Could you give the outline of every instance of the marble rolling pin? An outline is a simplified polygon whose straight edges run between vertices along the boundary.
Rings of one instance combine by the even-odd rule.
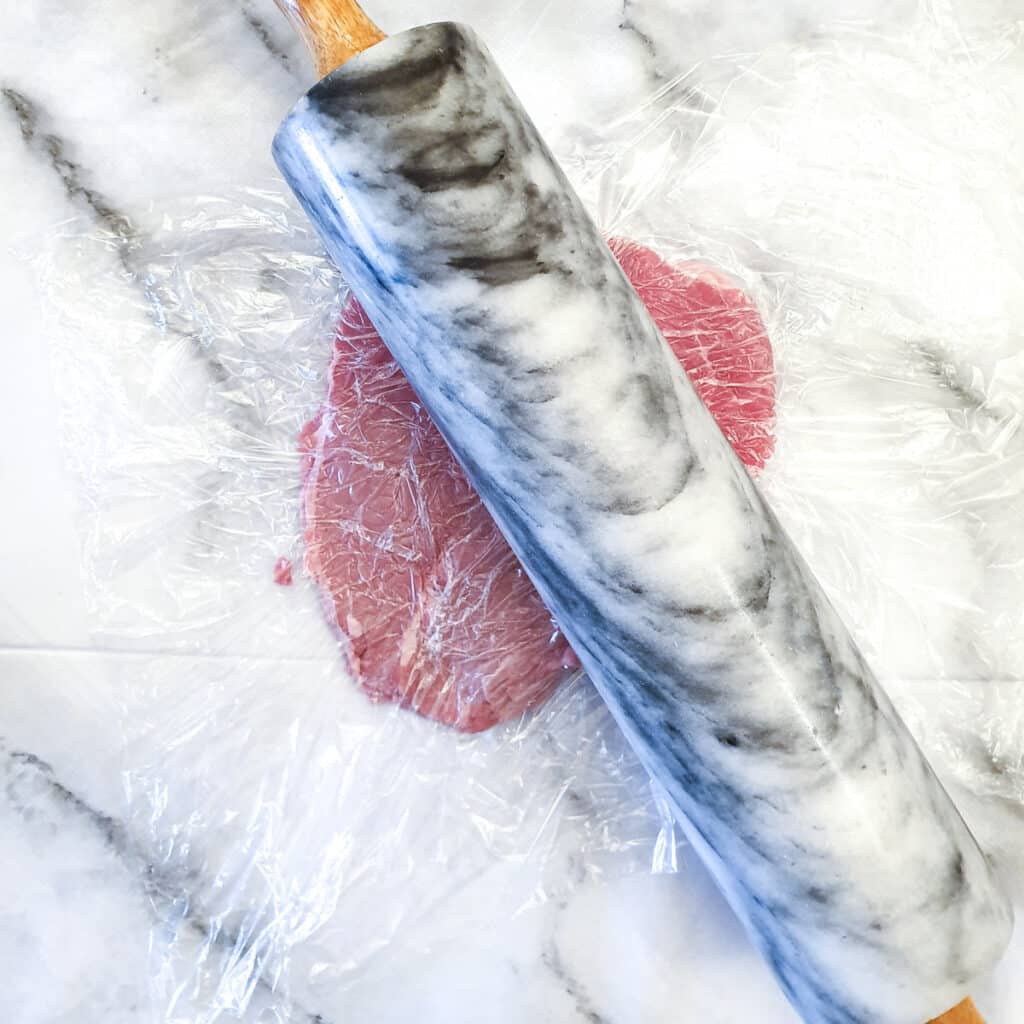
[[[700,401],[524,110],[476,35],[458,24],[432,24],[387,38],[348,0],[279,0],[302,27],[325,74],[288,115],[273,141],[276,161],[345,276],[476,487],[647,769],[669,794],[683,826],[794,1005],[807,1024],[919,1024],[946,1011],[945,1022],[980,1021],[966,994],[970,982],[991,968],[1008,942],[1012,912],[983,854],[812,575]]]

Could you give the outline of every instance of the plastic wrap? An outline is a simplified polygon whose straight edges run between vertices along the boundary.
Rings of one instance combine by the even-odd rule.
[[[459,928],[472,928],[473,914],[510,914],[585,878],[637,868],[672,869],[676,830],[590,688],[572,671],[540,711],[474,736],[367,697],[352,676],[349,648],[304,561],[305,428],[317,420],[326,396],[338,318],[347,301],[342,284],[317,251],[300,215],[282,193],[251,192],[166,203],[151,238],[131,242],[68,225],[43,263],[62,331],[55,350],[68,424],[68,456],[82,485],[83,558],[98,646],[115,653],[114,688],[125,742],[124,781],[135,853],[158,877],[162,911],[151,974],[170,1019],[183,972],[214,1007],[245,1005],[267,975],[282,971],[296,984],[295,957],[318,956],[318,983],[340,989],[365,976],[380,949],[416,951],[420,924],[436,943],[436,905],[457,892]],[[73,307],[61,305],[61,286],[73,274],[80,286]]]
[[[151,944],[153,997],[163,1020],[212,1020],[222,1010],[311,1004],[397,977],[403,962],[588,879],[616,872],[675,869],[678,836],[660,801],[553,629],[541,665],[500,659],[502,678],[528,691],[488,718],[463,713],[486,683],[465,675],[494,631],[479,602],[529,607],[529,593],[494,594],[496,578],[522,585],[466,493],[428,494],[431,479],[459,489],[444,461],[433,478],[421,470],[430,425],[385,381],[392,417],[353,427],[337,346],[357,346],[365,327],[283,185],[175,199],[117,234],[68,223],[38,260],[54,319],[54,365],[65,414],[68,458],[80,483],[84,575],[97,644],[114,653],[111,673],[124,747],[125,841],[148,872],[158,915]],[[932,16],[899,40],[855,32],[713,61],[720,94],[701,97],[687,75],[664,82],[647,102],[583,139],[562,140],[559,156],[607,235],[641,245],[656,285],[664,260],[679,276],[655,302],[677,308],[680,282],[703,282],[713,293],[680,332],[680,356],[756,471],[759,482],[982,839],[1005,860],[1013,856],[1024,793],[1021,703],[1024,473],[1021,434],[1024,215],[1011,200],[1021,167],[1020,97],[1004,68],[1016,53],[1006,40],[966,37],[959,50]],[[342,526],[371,552],[395,554],[377,474],[391,464],[405,467],[394,497],[410,502],[409,523],[430,540],[431,585],[361,561],[326,593],[321,525]],[[384,650],[450,656],[454,622],[463,650],[431,671],[451,689],[367,679],[351,597],[372,616],[380,586],[410,622],[424,592],[448,596],[431,627],[384,629]],[[310,475],[347,487],[357,460],[366,494],[347,492],[345,514],[316,503]],[[368,443],[325,463],[325,441],[342,429]],[[468,565],[484,579],[469,600],[445,589],[466,581]],[[472,529],[444,513],[463,499]],[[484,530],[483,551],[459,546]],[[531,636],[548,626],[534,607]],[[382,429],[407,431],[379,447]],[[435,537],[439,515],[451,542]]]

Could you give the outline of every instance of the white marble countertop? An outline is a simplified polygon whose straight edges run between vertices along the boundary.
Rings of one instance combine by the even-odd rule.
[[[311,78],[303,51],[269,1],[78,5],[48,0],[9,12],[0,45],[0,225],[13,250],[1,253],[7,372],[0,380],[3,575],[0,589],[0,1017],[15,1024],[92,1021],[402,1022],[661,1024],[682,1020],[793,1024],[795,1017],[688,849],[668,850],[649,796],[585,692],[567,696],[560,712],[583,747],[592,720],[610,747],[586,758],[551,754],[539,783],[523,773],[536,733],[461,749],[405,716],[366,709],[337,683],[332,649],[308,587],[260,590],[249,609],[190,640],[116,628],[84,569],[94,549],[75,452],[68,454],[52,351],[66,342],[30,256],[48,249],[55,224],[157,233],[170,208],[251,186],[281,190],[268,151],[274,127]],[[1024,864],[1024,584],[1024,402],[1024,172],[1024,24],[1005,0],[842,0],[824,18],[811,0],[525,0],[521,2],[377,0],[372,12],[385,29],[454,17],[480,29],[572,175],[609,227],[627,226],[729,265],[767,308],[780,362],[779,450],[762,479],[769,496],[847,618],[973,827],[1012,882]],[[655,140],[675,148],[687,173],[658,185],[678,219],[652,201],[641,166],[619,172],[616,195],[602,193],[610,123],[650,124],[689,105],[693,127]],[[391,728],[388,752],[407,744],[436,758],[387,776],[389,800],[377,808],[377,792],[336,795],[339,750]],[[500,817],[480,809],[472,842],[455,819],[494,782],[498,801],[514,803],[501,786],[560,810],[552,834],[525,812],[508,827],[545,837],[547,854],[484,834]],[[1024,1008],[1024,938],[1017,938],[1003,965],[976,993],[992,1024],[1015,1021]],[[126,287],[114,258],[64,285],[61,310]],[[617,834],[594,839],[633,793],[639,811]],[[611,765],[618,790],[602,813],[596,774]],[[433,823],[408,824],[440,794],[444,809]],[[475,788],[452,777],[470,764]],[[676,873],[650,874],[652,856]]]

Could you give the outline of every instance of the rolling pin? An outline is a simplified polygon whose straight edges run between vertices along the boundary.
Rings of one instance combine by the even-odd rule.
[[[386,38],[355,3],[338,0],[278,0],[306,37],[323,75],[283,121],[272,145],[276,162],[346,278],[528,573],[644,766],[665,790],[685,832],[806,1024],[920,1024],[933,1016],[947,1024],[981,1021],[967,997],[969,984],[993,966],[1008,943],[1013,915],[990,865],[810,571],[699,399],[530,119],[477,36],[461,24],[430,24]]]

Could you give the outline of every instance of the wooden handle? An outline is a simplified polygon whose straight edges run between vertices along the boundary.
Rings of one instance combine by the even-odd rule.
[[[984,1020],[971,999],[968,999],[940,1017],[933,1020],[928,1024],[985,1024]]]
[[[384,40],[386,36],[370,19],[355,0],[274,0],[305,41],[315,61],[318,73],[323,76],[334,70],[350,58]]]

